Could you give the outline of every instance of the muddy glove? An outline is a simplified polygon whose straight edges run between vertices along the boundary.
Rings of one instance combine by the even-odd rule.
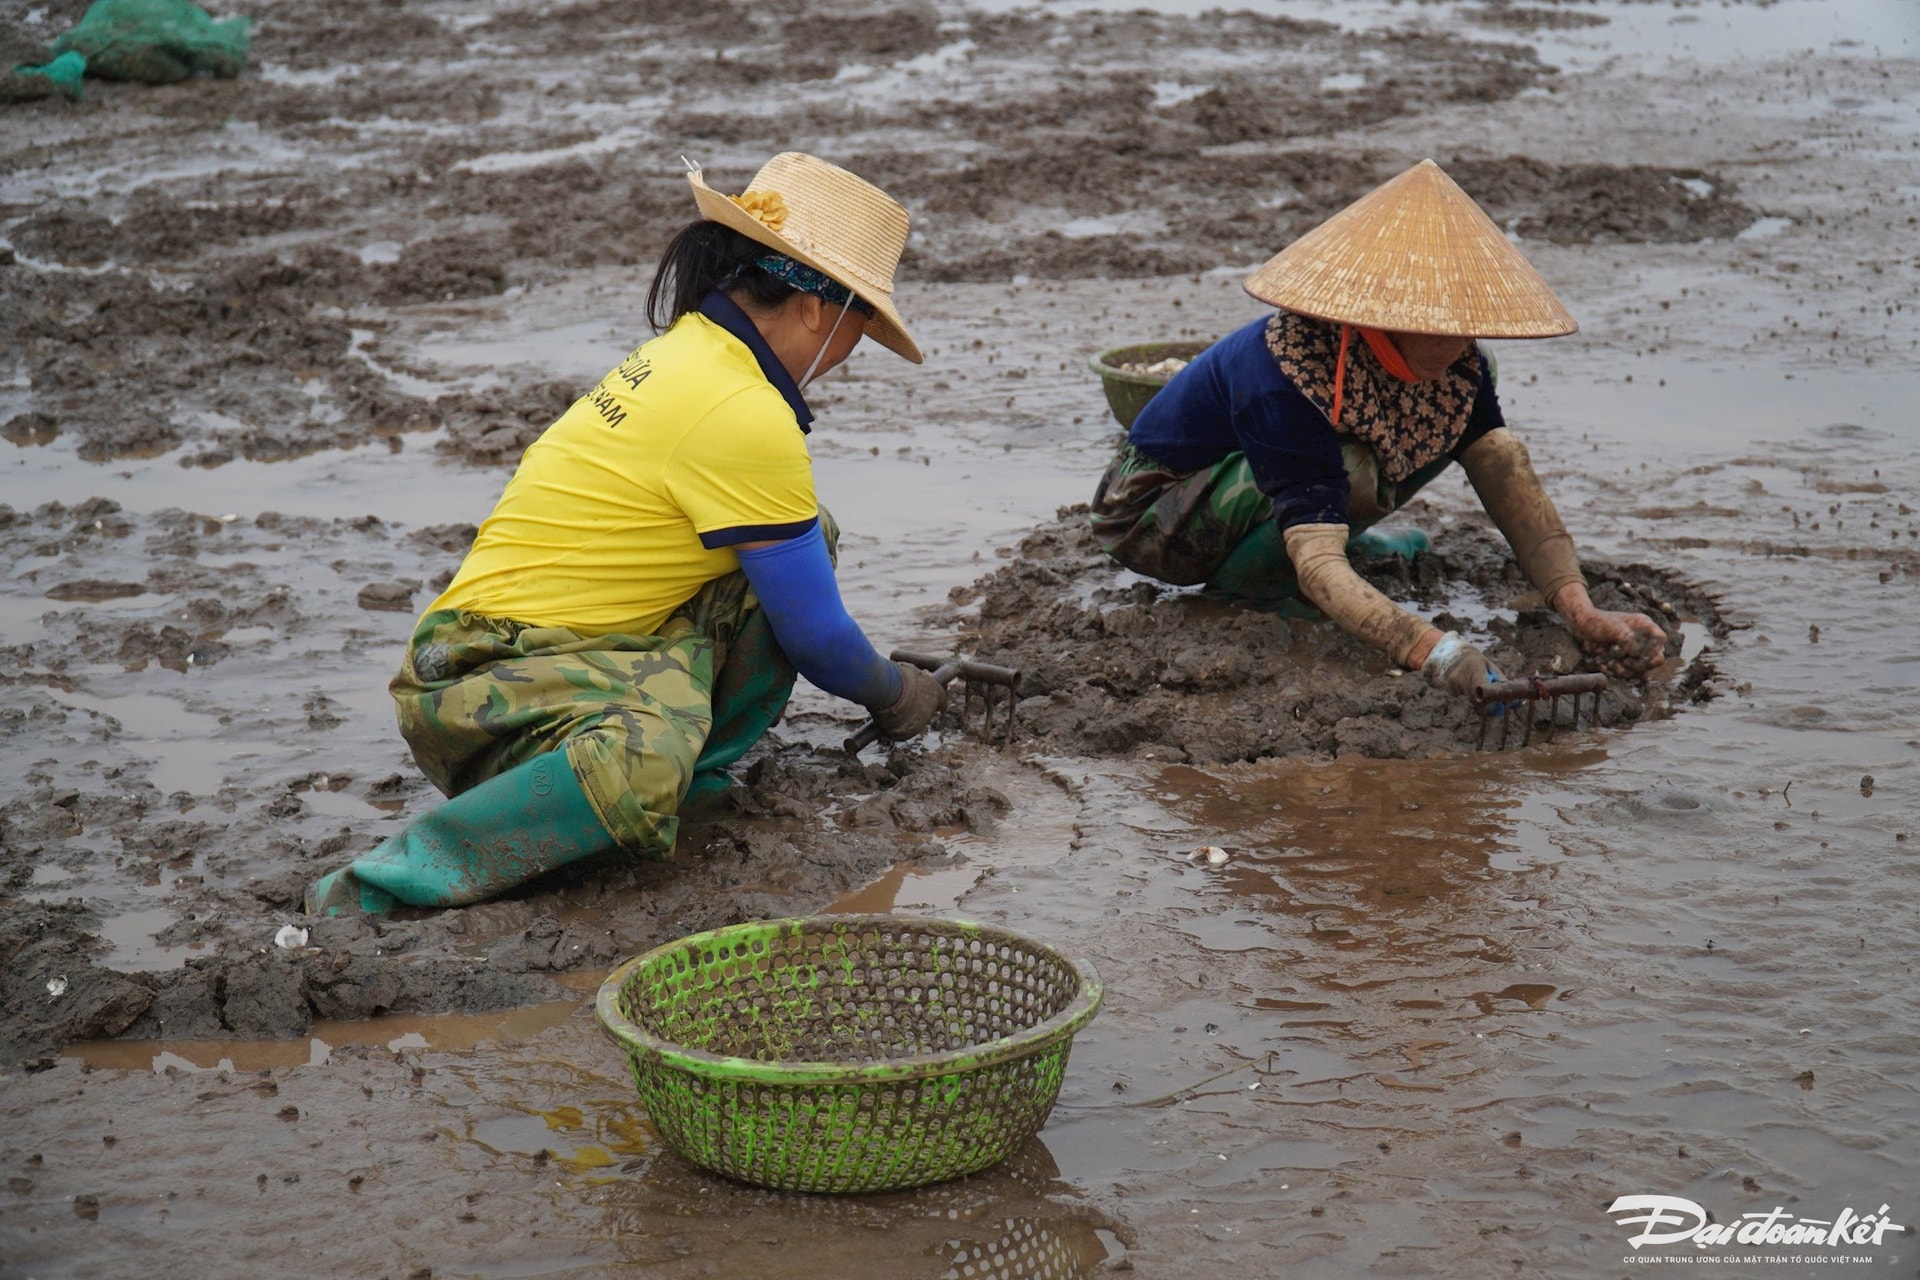
[[[1491,664],[1482,652],[1470,645],[1456,632],[1445,633],[1430,651],[1420,669],[1432,686],[1470,697],[1476,689],[1491,682]]]
[[[1400,608],[1357,574],[1348,559],[1349,525],[1328,523],[1294,525],[1284,531],[1286,551],[1296,571],[1301,592],[1343,630],[1378,648],[1408,670],[1416,667],[1414,656],[1435,630],[1423,620]]]
[[[1550,601],[1570,584],[1584,584],[1574,543],[1534,471],[1524,444],[1505,427],[1489,431],[1465,451],[1460,460],[1483,506],[1510,545],[1525,576]]]
[[[901,677],[902,686],[900,696],[891,704],[871,710],[874,724],[886,739],[898,740],[919,736],[945,706],[946,689],[924,669],[908,663],[895,663]]]

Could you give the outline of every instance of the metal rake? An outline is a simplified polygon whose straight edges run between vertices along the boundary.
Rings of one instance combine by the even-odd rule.
[[[1016,669],[989,664],[958,656],[944,657],[906,650],[895,650],[889,655],[893,661],[907,663],[931,672],[935,680],[947,687],[957,678],[963,682],[959,713],[961,732],[969,732],[969,712],[977,688],[982,709],[978,736],[993,742],[996,704],[1003,705],[1001,746],[1011,746],[1015,729],[1015,707],[1018,700],[1016,689],[1021,673]],[[844,741],[847,754],[854,755],[881,737],[877,725],[870,719]],[[1004,696],[995,697],[996,689],[1005,689]]]
[[[1609,685],[1605,674],[1590,673],[1550,677],[1532,677],[1491,682],[1476,689],[1472,695],[1482,714],[1478,745],[1481,750],[1506,751],[1524,705],[1524,722],[1518,748],[1530,746],[1535,734],[1538,709],[1543,702],[1548,704],[1544,733],[1545,740],[1551,741],[1556,730],[1561,697],[1572,698],[1571,731],[1579,732],[1581,698],[1591,694],[1588,729],[1598,727],[1600,697]],[[1501,725],[1498,743],[1489,747],[1490,726],[1497,718]]]

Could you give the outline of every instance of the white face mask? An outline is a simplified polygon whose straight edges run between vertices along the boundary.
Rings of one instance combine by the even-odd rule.
[[[798,389],[803,391],[810,384],[836,333],[851,307],[853,295],[850,291],[848,297],[806,371],[798,381]]]

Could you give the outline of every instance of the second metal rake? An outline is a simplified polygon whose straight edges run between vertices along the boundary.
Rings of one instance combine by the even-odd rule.
[[[1478,745],[1481,750],[1507,750],[1517,721],[1523,721],[1519,748],[1530,746],[1534,737],[1541,703],[1548,703],[1544,732],[1545,740],[1551,740],[1557,725],[1561,698],[1572,699],[1572,730],[1579,731],[1582,696],[1591,695],[1588,728],[1598,727],[1600,697],[1609,685],[1605,674],[1590,673],[1551,677],[1535,677],[1491,682],[1476,689],[1473,696],[1482,713]],[[1490,726],[1495,719],[1500,721],[1499,743],[1489,747]]]

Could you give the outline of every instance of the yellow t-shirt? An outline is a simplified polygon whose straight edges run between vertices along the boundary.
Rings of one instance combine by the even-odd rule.
[[[793,403],[773,384],[749,343],[703,313],[688,313],[665,333],[639,347],[530,445],[453,581],[427,611],[449,608],[540,626],[560,626],[585,634],[653,634],[676,607],[709,581],[739,568],[733,544],[803,535],[818,519],[810,459]]]

